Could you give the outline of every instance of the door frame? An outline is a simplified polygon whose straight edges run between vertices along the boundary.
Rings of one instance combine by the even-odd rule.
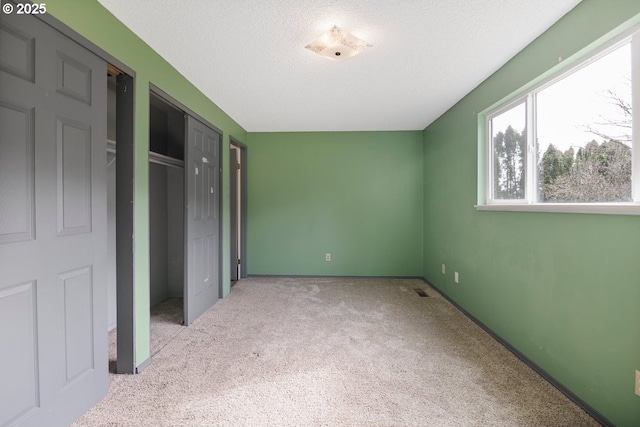
[[[229,223],[230,249],[229,253],[230,283],[231,286],[241,278],[239,273],[241,256],[239,252],[241,248],[240,239],[240,231],[239,226],[241,222],[240,217],[240,192],[239,185],[241,181],[240,176],[241,160],[241,156],[239,148],[230,143],[229,148]]]
[[[134,374],[143,368],[137,366],[135,342],[135,296],[134,233],[135,224],[134,220],[135,202],[134,191],[135,171],[135,132],[134,111],[135,93],[133,89],[135,82],[134,78],[127,74],[117,76],[117,82],[127,87],[116,87],[116,233],[116,278],[117,344],[116,369],[117,374]]]
[[[238,199],[240,206],[240,225],[239,229],[240,237],[238,243],[240,247],[240,267],[238,277],[239,280],[247,277],[247,204],[248,196],[247,198],[248,156],[247,146],[232,136],[230,136],[230,150],[235,149],[240,151],[240,176],[238,188],[240,192],[240,198]],[[230,205],[230,214],[234,211]],[[230,170],[230,174],[237,171]],[[233,255],[230,252],[230,257]]]
[[[187,239],[186,228],[187,215],[186,211],[187,195],[187,175],[188,169],[186,163],[186,151],[188,147],[187,126],[187,114],[211,129],[220,134],[221,138],[217,155],[220,160],[218,175],[218,204],[219,208],[218,215],[218,229],[219,233],[218,246],[218,297],[223,298],[223,256],[222,252],[223,246],[223,237],[222,233],[223,229],[223,214],[222,181],[223,159],[222,159],[224,135],[221,129],[213,125],[207,120],[180,102],[151,82],[149,82],[149,92],[185,114],[185,135],[184,139],[185,159],[184,175],[185,191],[185,244],[184,251],[186,256],[187,252],[186,239]],[[188,261],[185,259],[184,267],[185,271],[185,288],[186,286],[186,275],[188,267]],[[186,308],[184,311],[184,324],[187,325]],[[186,303],[186,288],[185,290],[185,305]]]

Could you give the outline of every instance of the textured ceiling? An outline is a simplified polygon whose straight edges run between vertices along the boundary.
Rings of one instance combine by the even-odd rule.
[[[215,0],[98,0],[112,13],[153,48],[215,103],[248,131],[289,131],[422,130],[576,5],[580,0]],[[303,47],[335,25],[374,45],[360,55],[342,62],[329,61]]]

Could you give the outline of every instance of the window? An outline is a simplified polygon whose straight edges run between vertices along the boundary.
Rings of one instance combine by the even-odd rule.
[[[525,199],[525,168],[527,144],[526,131],[526,103],[521,103],[491,118],[490,123],[491,134],[490,136],[493,161],[492,174],[492,199],[515,201]]]
[[[481,192],[479,209],[502,209],[600,212],[615,211],[616,207],[625,206],[627,210],[619,213],[640,213],[640,152],[634,153],[632,128],[633,118],[633,90],[640,91],[640,70],[633,76],[632,59],[640,64],[640,35],[630,36],[586,59],[569,70],[512,98],[507,102],[482,114],[480,118],[486,127],[482,143],[485,147],[487,155],[480,167],[485,175],[486,187]]]

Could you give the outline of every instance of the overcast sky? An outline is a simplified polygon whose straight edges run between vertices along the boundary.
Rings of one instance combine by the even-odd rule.
[[[537,96],[537,126],[540,154],[544,152],[551,143],[563,151],[573,146],[575,150],[593,139],[601,143],[603,139],[584,130],[587,124],[606,134],[619,135],[621,130],[596,124],[608,120],[619,120],[624,117],[619,107],[615,106],[607,92],[612,90],[631,105],[631,87],[630,83],[631,69],[630,45],[626,44],[612,52],[539,92]],[[496,132],[500,130],[504,131],[508,125],[521,132],[525,126],[525,106],[523,104],[493,119],[493,125]]]

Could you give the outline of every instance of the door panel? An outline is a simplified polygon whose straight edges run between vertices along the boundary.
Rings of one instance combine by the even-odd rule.
[[[205,169],[207,173],[207,185],[204,190],[207,204],[207,209],[206,218],[210,220],[216,221],[218,217],[218,205],[219,193],[214,189],[218,188],[218,175],[217,171],[219,167],[214,167],[211,165],[206,165]],[[217,156],[213,156],[215,164],[219,164],[217,160]]]
[[[3,46],[2,55],[0,55],[0,70],[11,74],[26,81],[34,82],[35,70],[35,37],[18,29],[20,26],[15,26],[7,20],[3,20],[2,26],[0,29],[0,37],[3,41]]]
[[[92,100],[92,70],[88,67],[80,62],[64,54],[58,53],[56,60],[57,64],[56,89],[58,93],[90,105]]]
[[[204,177],[206,172],[203,168],[202,162],[198,159],[192,161],[195,168],[191,171],[194,175],[193,179],[194,179],[192,187],[193,187],[192,193],[193,197],[194,209],[192,213],[192,219],[195,221],[201,221],[203,217],[204,205],[203,190],[204,192]]]
[[[57,177],[58,235],[62,236],[75,234],[90,233],[92,216],[91,207],[91,183],[92,179],[91,162],[91,129],[81,124],[58,118],[57,123]]]
[[[220,194],[219,181],[220,170],[219,155],[221,135],[190,116],[187,116],[187,142],[185,152],[185,186],[187,197],[185,220],[186,236],[186,259],[184,264],[188,267],[185,272],[185,324],[189,325],[199,316],[219,299],[220,279],[219,258],[220,228],[218,211]]]
[[[106,284],[106,63],[34,17],[2,14],[0,18],[0,187],[0,342],[7,344],[0,353],[0,363],[5,375],[0,383],[0,426],[67,425],[96,403],[107,392]]]
[[[218,253],[217,249],[219,245],[219,237],[217,233],[213,235],[205,237],[206,247],[205,269],[206,277],[204,281],[205,286],[207,287],[207,291],[215,292],[216,296],[215,300],[217,300],[219,295],[219,280],[217,280],[218,274]]]
[[[0,288],[0,314],[12,317],[13,322],[0,322],[0,336],[6,339],[3,343],[3,347],[13,351],[0,351],[0,366],[11,368],[3,371],[3,382],[14,385],[12,388],[0,387],[0,416],[0,425],[5,426],[9,421],[30,413],[38,406],[39,398],[38,373],[37,368],[36,310],[35,281]]]
[[[3,197],[0,206],[0,244],[30,240],[34,238],[34,182],[34,142],[33,138],[34,118],[33,109],[25,106],[13,105],[0,101],[0,128],[6,137],[0,145],[0,193]]]
[[[61,322],[63,326],[64,350],[64,365],[65,369],[61,371],[63,388],[67,387],[84,374],[95,368],[94,367],[92,327],[93,323],[93,306],[92,302],[93,288],[92,272],[90,267],[84,267],[58,275],[58,291],[59,305],[58,310],[62,317]]]

